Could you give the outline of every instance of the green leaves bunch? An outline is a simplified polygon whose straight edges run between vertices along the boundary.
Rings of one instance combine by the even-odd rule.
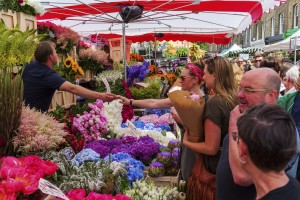
[[[137,100],[140,99],[154,99],[158,98],[161,92],[162,85],[161,80],[159,77],[154,77],[156,78],[148,78],[144,81],[149,84],[148,87],[142,88],[137,88],[133,87],[129,88],[132,94],[133,98]]]

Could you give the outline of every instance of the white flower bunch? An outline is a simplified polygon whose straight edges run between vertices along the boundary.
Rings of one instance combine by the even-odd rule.
[[[164,146],[167,146],[170,140],[175,139],[177,139],[176,138],[172,132],[167,132],[165,137],[164,135],[163,135],[159,132],[155,130],[144,130],[136,128],[140,131],[133,132],[128,128],[115,128],[115,131],[117,135],[116,137],[118,138],[122,138],[124,136],[132,136],[137,137],[148,136],[154,139],[155,141]]]
[[[123,75],[122,72],[114,70],[107,70],[109,71],[104,71],[100,74],[96,76],[95,77],[96,81],[98,84],[102,82],[102,78],[106,78],[108,82],[112,82],[114,84],[116,80],[121,79],[123,79]]]
[[[142,180],[140,180],[133,183],[133,187],[125,192],[126,195],[131,197],[134,199],[153,200],[174,200],[178,199],[178,196],[179,192],[178,192],[176,187],[172,188],[168,187],[164,187],[160,186],[161,187],[155,186],[153,182]]]
[[[146,135],[152,138],[157,142],[164,146],[167,146],[169,142],[172,139],[167,138],[169,137],[163,136],[160,132],[153,130],[143,130],[142,133],[141,137],[142,136],[146,136]]]
[[[37,13],[41,15],[43,15],[46,11],[42,5],[38,1],[34,0],[27,0],[26,3],[28,5],[34,8],[36,12]]]
[[[108,127],[109,129],[115,131],[113,132],[117,132],[117,129],[121,127],[122,120],[122,116],[121,114],[123,105],[118,101],[120,100],[115,100],[109,103],[104,103],[104,107],[105,115],[107,118],[108,123]]]
[[[125,165],[119,162],[115,161],[113,161],[112,163],[111,161],[110,168],[113,172],[112,173],[114,176],[122,174],[127,174],[127,171]]]

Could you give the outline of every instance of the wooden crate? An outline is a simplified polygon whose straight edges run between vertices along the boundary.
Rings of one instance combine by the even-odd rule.
[[[178,176],[168,176],[154,177],[150,177],[149,175],[145,178],[148,180],[149,180],[153,181],[156,185],[161,186],[167,186],[176,187],[178,186],[179,178],[180,170],[177,175]]]
[[[0,20],[1,18],[4,22],[6,27],[9,29],[15,28],[17,24],[17,12],[12,12],[11,10],[5,11],[1,10],[0,13]]]
[[[118,62],[123,60],[123,54],[124,56],[123,49],[123,43],[122,38],[112,38],[114,39],[109,39],[110,51],[110,56],[112,60]],[[126,60],[129,61],[130,61],[130,49],[132,42],[131,40],[126,40]]]
[[[58,105],[64,107],[64,108],[68,108],[73,105],[76,105],[76,95],[65,91],[56,91],[53,97],[48,111],[54,111]]]
[[[94,74],[94,72],[90,70],[86,70],[84,73],[84,75],[80,77],[80,80],[83,80],[88,82],[89,81],[93,79],[94,79],[95,72]]]
[[[17,15],[17,23],[19,27],[20,30],[22,31],[26,31],[27,28],[31,30],[32,29],[37,29],[37,23],[36,16],[27,15],[27,14],[20,12],[18,12]]]

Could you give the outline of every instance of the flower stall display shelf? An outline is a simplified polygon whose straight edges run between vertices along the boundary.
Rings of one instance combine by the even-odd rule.
[[[90,80],[94,79],[94,75],[95,75],[93,71],[89,70],[87,70],[84,72],[84,76],[83,74],[80,79],[89,82],[87,81],[92,81]]]
[[[123,43],[122,38],[113,38],[108,40],[110,45],[110,56],[112,60],[118,62],[122,60],[123,60],[123,54],[124,56],[123,47]],[[131,40],[126,40],[126,60],[129,61],[130,61],[130,49],[132,42]]]
[[[13,12],[10,10],[6,11],[0,10],[0,19],[2,19],[4,21],[5,25],[8,29],[12,29],[12,28],[16,27],[17,23],[18,23],[17,20],[17,12]]]
[[[64,108],[68,108],[73,105],[76,105],[76,95],[65,91],[56,91],[53,97],[48,111],[52,111],[55,110],[58,105],[64,107]]]
[[[176,187],[178,186],[180,170],[179,169],[177,176],[166,176],[156,177],[152,177],[148,175],[146,178],[148,180],[149,180],[153,181],[156,185],[161,186],[167,186]]]
[[[37,29],[37,21],[35,16],[33,16],[20,12],[18,12],[17,15],[17,24],[18,24],[21,31],[26,31],[26,29],[30,29],[29,30],[33,29]]]

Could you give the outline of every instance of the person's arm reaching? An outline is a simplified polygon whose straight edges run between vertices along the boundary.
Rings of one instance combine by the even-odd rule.
[[[230,115],[229,124],[229,162],[233,177],[235,183],[242,186],[248,186],[252,184],[253,184],[253,182],[250,176],[242,169],[240,160],[239,159],[239,154],[238,149],[237,142],[233,140],[232,135],[233,132],[238,132],[237,123],[238,118],[242,115],[239,109],[239,106],[237,106],[231,111]]]
[[[104,101],[110,102],[116,98],[116,96],[115,94],[107,93],[101,93],[89,90],[85,88],[78,85],[73,84],[67,81],[60,86],[59,90],[66,91],[67,91],[74,94],[81,96],[85,98],[94,99],[100,99]]]
[[[132,105],[143,108],[152,108],[150,109],[157,108],[169,108],[173,106],[172,103],[169,98],[165,98],[167,99],[151,99],[135,100],[131,100],[132,102]],[[129,100],[128,98],[121,96],[117,96],[118,99],[120,99],[122,104],[126,105],[130,105],[130,98]]]

